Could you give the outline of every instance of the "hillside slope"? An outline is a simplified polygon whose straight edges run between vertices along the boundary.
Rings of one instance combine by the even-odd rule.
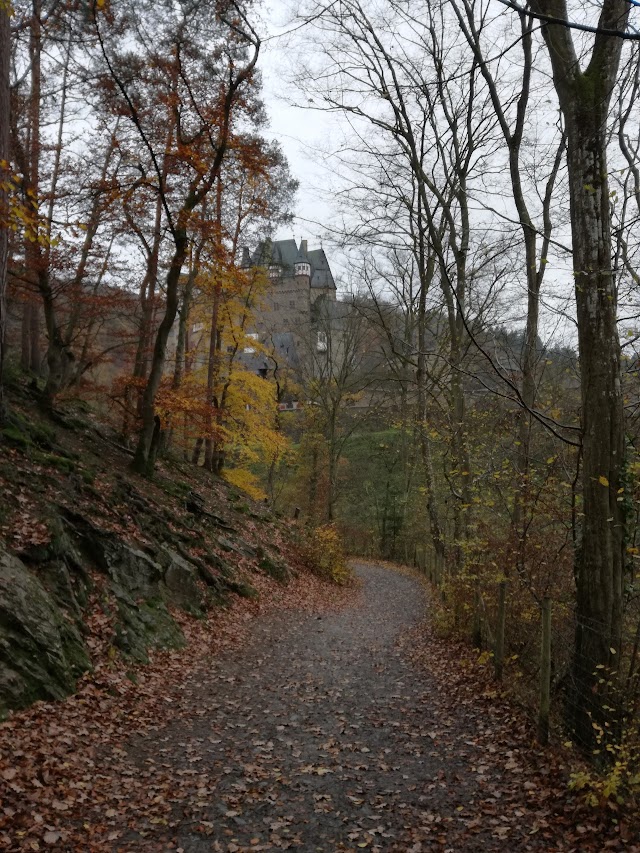
[[[105,658],[145,663],[150,649],[184,645],[183,613],[200,620],[213,609],[224,607],[235,597],[256,597],[263,578],[281,585],[302,568],[289,525],[221,480],[187,463],[161,462],[152,482],[130,472],[131,456],[85,406],[70,404],[50,417],[40,411],[33,393],[23,385],[13,390],[9,420],[0,434],[0,715],[40,699],[58,699],[73,692],[78,678]]]

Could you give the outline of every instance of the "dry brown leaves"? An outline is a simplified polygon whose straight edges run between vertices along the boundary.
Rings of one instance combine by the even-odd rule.
[[[256,616],[278,610],[317,611],[344,605],[357,592],[329,586],[308,573],[301,573],[286,587],[260,575],[252,575],[251,582],[260,592],[259,600],[236,599],[228,609],[211,611],[203,622],[175,612],[188,641],[186,649],[151,653],[149,666],[127,666],[121,659],[109,657],[111,622],[100,610],[95,610],[89,622],[91,633],[87,641],[95,662],[95,670],[83,678],[75,695],[60,703],[40,703],[16,713],[0,726],[0,849],[11,851],[68,850],[96,851],[117,849],[117,841],[132,814],[145,813],[151,823],[164,821],[173,801],[179,800],[182,785],[191,794],[192,778],[168,774],[163,778],[132,774],[123,746],[132,735],[148,733],[178,713],[197,714],[197,709],[181,707],[180,687],[186,678],[213,656],[222,655],[242,645]]]

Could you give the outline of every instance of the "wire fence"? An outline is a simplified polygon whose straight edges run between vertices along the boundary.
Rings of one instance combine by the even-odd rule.
[[[481,584],[477,578],[456,577],[446,573],[442,558],[426,551],[423,562],[416,558],[416,563],[438,594],[435,598],[445,613],[445,629],[464,635],[478,650],[486,652],[493,666],[494,676],[517,701],[528,717],[542,745],[552,739],[572,739],[582,751],[597,756],[619,757],[621,749],[626,750],[630,769],[640,769],[640,602],[629,599],[623,616],[621,636],[616,648],[602,646],[611,631],[611,624],[595,618],[584,619],[577,616],[573,601],[548,595],[535,597],[516,580],[501,579],[497,582]],[[600,658],[590,660],[590,651],[598,641]],[[583,655],[576,650],[582,639]]]

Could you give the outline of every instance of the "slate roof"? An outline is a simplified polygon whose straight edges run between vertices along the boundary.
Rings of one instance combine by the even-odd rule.
[[[323,249],[308,251],[307,256],[312,268],[311,287],[337,289],[330,269],[329,264]]]
[[[299,248],[294,239],[274,241],[267,240],[260,243],[251,257],[251,263],[255,266],[280,266],[284,276],[294,275],[294,263],[307,262],[311,265],[311,274],[310,287],[315,288],[330,288],[337,289],[323,248],[306,252],[306,241],[302,241]]]
[[[280,360],[284,359],[286,363],[294,367],[300,366],[300,361],[296,346],[295,337],[291,332],[281,332],[272,334],[270,339],[275,351],[276,357]]]

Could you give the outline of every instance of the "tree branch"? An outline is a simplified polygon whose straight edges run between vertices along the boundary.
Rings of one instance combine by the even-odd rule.
[[[568,28],[599,35],[615,37],[628,40],[640,40],[640,33],[636,32],[630,32],[623,30],[595,27],[536,12],[522,6],[512,0],[498,0],[501,4],[522,14],[526,14],[544,23],[548,23],[557,24]],[[640,6],[640,4],[631,0],[627,0],[631,5]]]

